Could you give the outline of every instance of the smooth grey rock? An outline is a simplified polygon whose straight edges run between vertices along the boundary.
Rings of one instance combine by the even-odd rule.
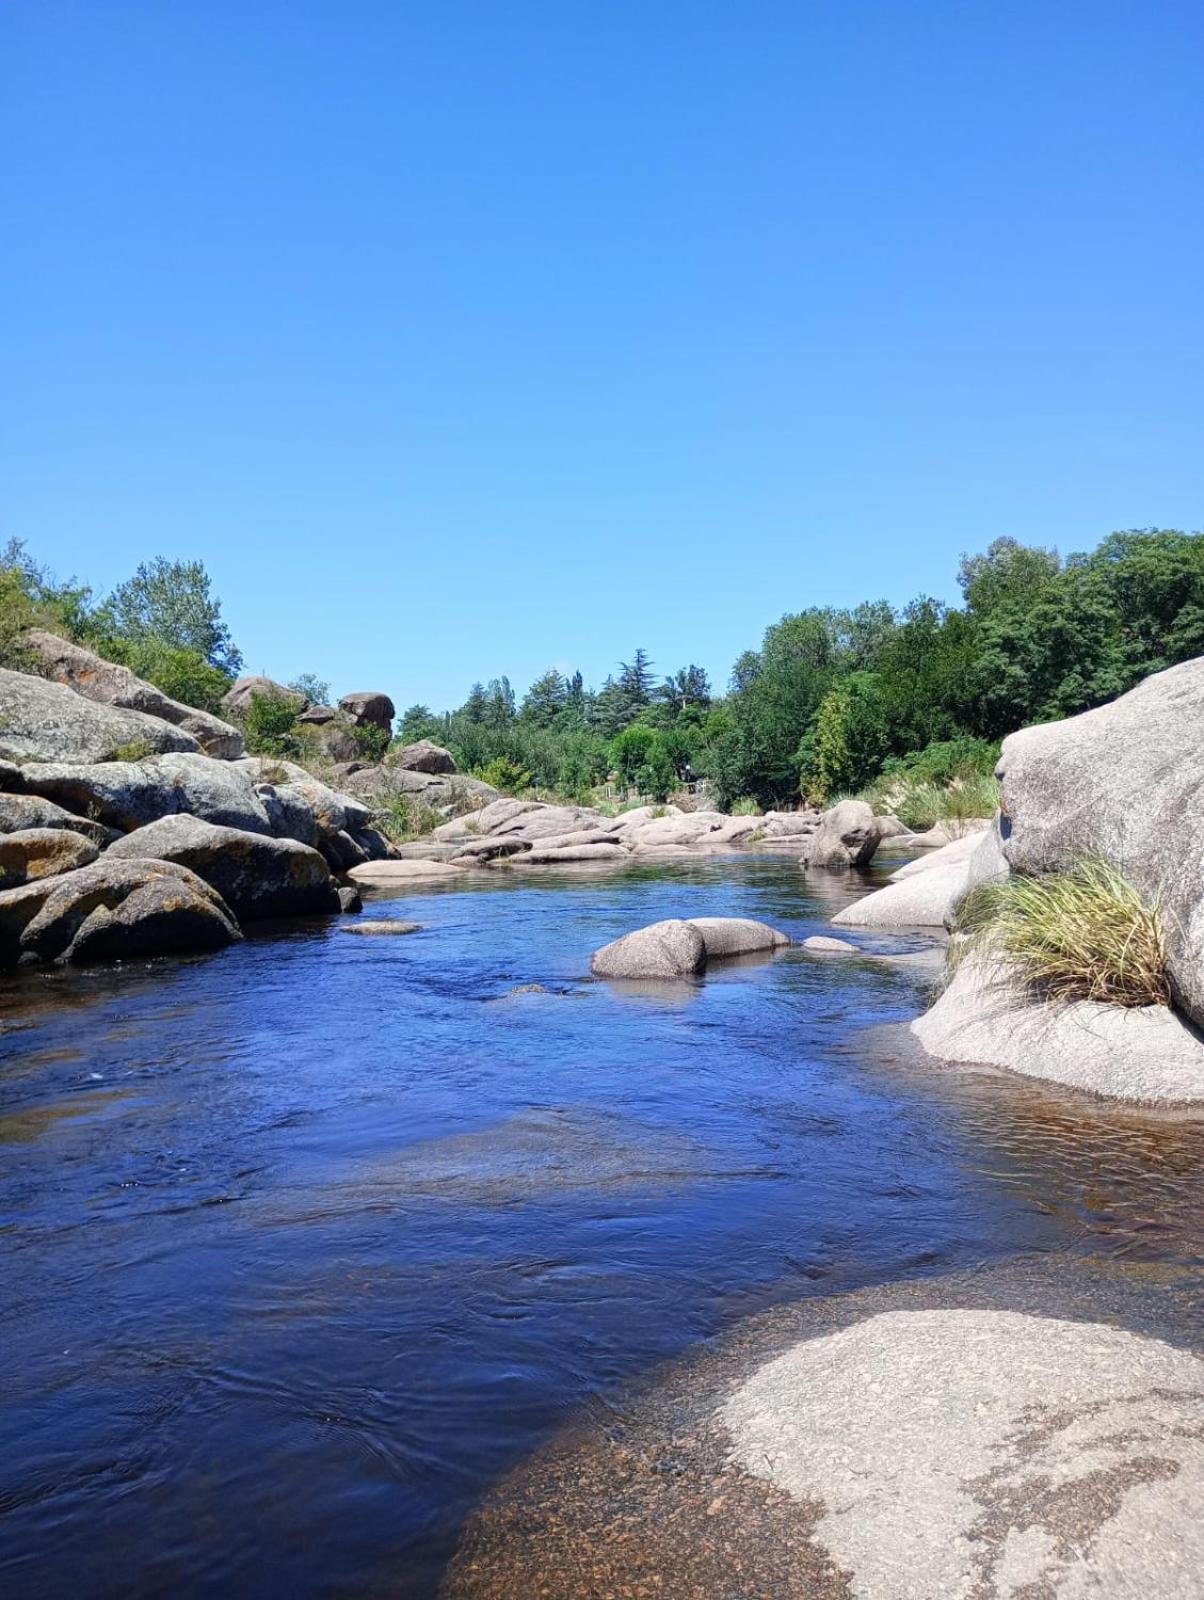
[[[266,677],[258,675],[248,675],[238,679],[223,697],[221,704],[227,714],[241,718],[245,717],[249,711],[252,700],[257,697],[282,700],[291,705],[299,715],[307,709],[308,703],[306,696]]]
[[[190,733],[204,753],[218,759],[232,759],[245,754],[243,733],[210,713],[178,702],[125,667],[108,661],[89,649],[36,628],[23,636],[36,653],[49,678],[96,703],[129,709],[157,717]],[[55,752],[57,758],[62,758],[63,752]]]
[[[464,878],[466,869],[441,861],[414,859],[369,860],[350,869],[348,875],[358,883],[374,886],[403,888],[411,883],[450,881]]]
[[[88,839],[102,849],[120,835],[116,831],[89,818],[78,816],[49,800],[37,795],[0,793],[0,833],[9,833],[34,829],[65,829]]]
[[[1204,656],[1155,674],[1110,704],[1066,720],[1025,729],[1004,741],[1001,759],[1003,852],[1014,871],[1035,875],[1061,870],[1088,856],[1103,857],[1121,870],[1148,898],[1160,900],[1164,912],[1169,972],[1177,1002],[1198,1024],[1204,1024],[1204,828]]]
[[[299,714],[297,720],[299,724],[309,726],[324,726],[336,720],[339,715],[334,708],[323,705],[310,705]]]
[[[353,692],[340,698],[338,707],[354,724],[374,726],[387,732],[391,731],[395,708],[391,698],[382,692]]]
[[[844,908],[832,918],[833,925],[844,927],[890,928],[915,927],[943,928],[966,891],[970,862],[962,860],[948,865],[938,865],[929,870],[887,885]]]
[[[90,864],[97,859],[99,852],[96,843],[80,834],[61,828],[36,828],[0,834],[0,890],[5,890],[33,881],[62,874]]]
[[[861,954],[859,947],[849,941],[826,936],[813,935],[802,941],[802,949],[814,954],[843,956]]]
[[[456,853],[450,859],[465,865],[477,866],[502,857],[521,855],[530,848],[525,840],[511,837],[490,835],[483,838],[469,838],[461,843]]]
[[[620,979],[679,979],[700,975],[706,966],[706,946],[701,932],[687,920],[667,919],[630,933],[598,950],[591,959],[590,968],[597,976]]]
[[[87,867],[0,893],[0,965],[12,966],[29,962],[89,962],[219,948],[241,938],[239,927],[219,895],[195,874],[183,867],[162,861],[111,859],[107,856]]]
[[[632,855],[624,845],[603,843],[584,845],[550,845],[541,841],[523,853],[507,858],[507,864],[520,867],[539,865],[622,863],[630,861]]]
[[[370,860],[368,853],[345,829],[333,833],[325,832],[320,835],[317,847],[331,868],[338,873],[346,873]]]
[[[364,936],[403,936],[421,931],[422,925],[412,922],[390,919],[374,919],[341,927],[340,932]]]
[[[752,919],[728,917],[689,918],[690,923],[702,936],[708,962],[719,958],[757,953],[787,947],[791,941],[787,935],[764,923]]]
[[[355,914],[361,912],[363,908],[363,901],[359,890],[355,885],[349,884],[339,885],[337,892],[340,911],[345,914]]]
[[[267,811],[240,762],[216,760],[198,753],[157,755],[138,762],[106,762],[84,765],[46,763],[25,769],[29,789],[73,811],[83,812],[125,833],[168,815],[188,813],[213,823],[265,834],[272,832]]]
[[[454,774],[457,770],[456,762],[450,751],[427,740],[420,740],[402,747],[390,756],[391,763],[403,769],[431,774]]]
[[[879,820],[867,803],[854,800],[841,802],[823,813],[807,847],[805,863],[808,867],[836,868],[866,865],[873,857],[881,838]]]
[[[1190,1352],[1110,1326],[994,1309],[888,1311],[800,1343],[755,1370],[721,1406],[718,1417],[732,1437],[732,1463],[793,1497],[819,1520],[806,1530],[848,1577],[849,1593],[865,1600],[952,1600],[956,1597],[1042,1597],[1046,1600],[1187,1600],[1204,1592],[1204,1362]]]
[[[163,818],[133,832],[109,848],[106,859],[154,859],[174,862],[193,871],[216,891],[241,920],[336,912],[339,908],[337,889],[325,861],[318,851],[289,838],[278,838],[215,825],[194,816],[180,815]]]
[[[934,849],[929,849],[922,855],[895,870],[888,879],[892,883],[897,883],[937,868],[967,862],[976,854],[982,842],[982,834],[966,835]]]
[[[1010,978],[1006,965],[979,952],[966,956],[934,1006],[909,1026],[927,1053],[944,1061],[995,1067],[1125,1101],[1150,1104],[1175,1104],[1204,1101],[1204,1041],[1171,1008],[1159,1007],[1128,1008],[1085,1001],[1053,1004],[1031,1000]]]
[[[7,669],[0,669],[0,757],[21,763],[27,789],[31,763],[92,763],[110,760],[118,752],[135,748],[148,753],[201,751],[198,740],[184,729],[142,712],[96,703],[62,684]]]

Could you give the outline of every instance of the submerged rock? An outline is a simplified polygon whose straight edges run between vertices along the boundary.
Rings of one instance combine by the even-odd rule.
[[[988,1595],[1066,1597],[1140,1595],[1152,1600],[1180,1600],[1199,1593],[1204,1557],[1204,1362],[1189,1352],[1109,1326],[995,1309],[889,1311],[801,1343],[757,1369],[722,1406],[718,1416],[731,1434],[733,1465],[777,1487],[818,1520],[810,1535],[849,1577],[849,1592],[879,1600]]]
[[[858,946],[849,941],[833,937],[814,935],[802,940],[802,949],[814,954],[843,956],[862,954]]]
[[[189,869],[162,861],[111,859],[107,857],[89,866],[0,893],[0,965],[9,966],[31,962],[88,962],[220,948],[242,938],[236,920],[219,895]]]
[[[374,919],[344,926],[339,930],[344,933],[368,936],[403,936],[421,931],[422,924],[392,919]]]
[[[109,849],[106,860],[150,858],[173,862],[190,869],[218,892],[240,920],[337,912],[340,900],[326,861],[318,851],[291,839],[277,838],[212,824],[189,814],[160,819],[130,834]]]

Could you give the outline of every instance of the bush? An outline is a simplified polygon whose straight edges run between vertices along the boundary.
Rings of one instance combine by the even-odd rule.
[[[967,896],[959,911],[956,930],[968,936],[960,945],[959,956],[984,945],[1007,961],[1024,987],[1042,998],[1059,1001],[1092,1000],[1127,1007],[1171,1004],[1161,913],[1112,864],[1089,858],[1067,872],[1035,878],[1013,876],[1004,882],[982,885]]]
[[[909,828],[921,832],[940,822],[952,825],[952,831],[957,831],[957,826],[971,819],[993,817],[999,805],[998,783],[993,776],[976,775],[952,780],[947,786],[903,772],[882,777],[862,795],[879,815],[894,815]]]
[[[138,676],[153,684],[170,697],[186,705],[223,716],[221,701],[232,681],[228,675],[212,665],[195,650],[175,647],[153,639],[133,641],[112,638],[97,642],[97,649],[107,659],[127,667]]]
[[[375,765],[382,761],[390,745],[391,737],[389,731],[373,724],[362,723],[354,726],[351,731],[360,753],[368,763]]]
[[[298,741],[295,734],[298,712],[293,702],[275,694],[252,694],[244,721],[244,729],[248,752],[258,755],[291,756],[298,750]]]
[[[759,816],[763,814],[761,809],[755,800],[746,796],[739,798],[732,803],[730,814],[734,816]]]
[[[377,798],[373,803],[376,811],[375,824],[382,833],[394,843],[402,843],[427,835],[444,820],[440,812],[416,797],[394,794]]]
[[[532,781],[532,773],[502,755],[492,760],[474,775],[505,795],[518,795],[530,788]]]
[[[115,747],[110,753],[108,759],[116,762],[135,763],[148,758],[152,753],[152,748],[149,742],[143,738],[137,738],[125,744]]]

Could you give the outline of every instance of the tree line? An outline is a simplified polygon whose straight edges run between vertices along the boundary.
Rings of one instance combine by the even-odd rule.
[[[1093,551],[1063,558],[1052,548],[1000,537],[982,554],[961,557],[957,606],[921,595],[900,610],[881,599],[850,608],[808,607],[768,626],[759,647],[739,656],[725,691],[716,695],[703,668],[691,663],[662,676],[640,648],[595,690],[580,675],[547,670],[519,698],[505,676],[474,684],[460,707],[440,713],[412,704],[399,720],[399,739],[430,738],[450,748],[462,770],[491,775],[511,791],[531,785],[583,798],[606,777],[660,799],[685,782],[706,778],[721,806],[745,799],[762,806],[786,806],[861,789],[885,772],[921,761],[933,772],[991,763],[998,739],[1021,725],[1073,715],[1115,697],[1150,673],[1204,652],[1204,535],[1160,528],[1114,532]],[[86,642],[187,702],[213,710],[242,664],[202,564],[152,560],[100,603],[82,586],[58,583],[15,544],[0,557],[0,660],[19,665],[21,631],[39,620]]]

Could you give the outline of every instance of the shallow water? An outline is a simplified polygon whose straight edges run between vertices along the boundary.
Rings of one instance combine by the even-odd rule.
[[[1055,1094],[1025,1082],[951,1073],[915,1059],[895,1031],[864,1032],[914,1015],[928,975],[923,963],[816,961],[798,951],[645,994],[588,980],[588,953],[627,929],[668,915],[749,914],[805,937],[869,881],[803,875],[790,859],[735,857],[602,877],[492,875],[474,890],[413,892],[369,904],[366,916],[410,916],[424,931],[405,938],[353,939],[326,922],[265,934],[212,958],[12,979],[0,989],[0,1241],[5,1256],[0,1351],[5,1400],[0,1431],[0,1584],[20,1596],[432,1596],[465,1517],[491,1486],[577,1409],[747,1314],[786,1299],[1055,1252],[1148,1271],[1151,1289],[1191,1282],[1204,1250],[1204,1130]],[[916,947],[883,937],[881,951]]]

